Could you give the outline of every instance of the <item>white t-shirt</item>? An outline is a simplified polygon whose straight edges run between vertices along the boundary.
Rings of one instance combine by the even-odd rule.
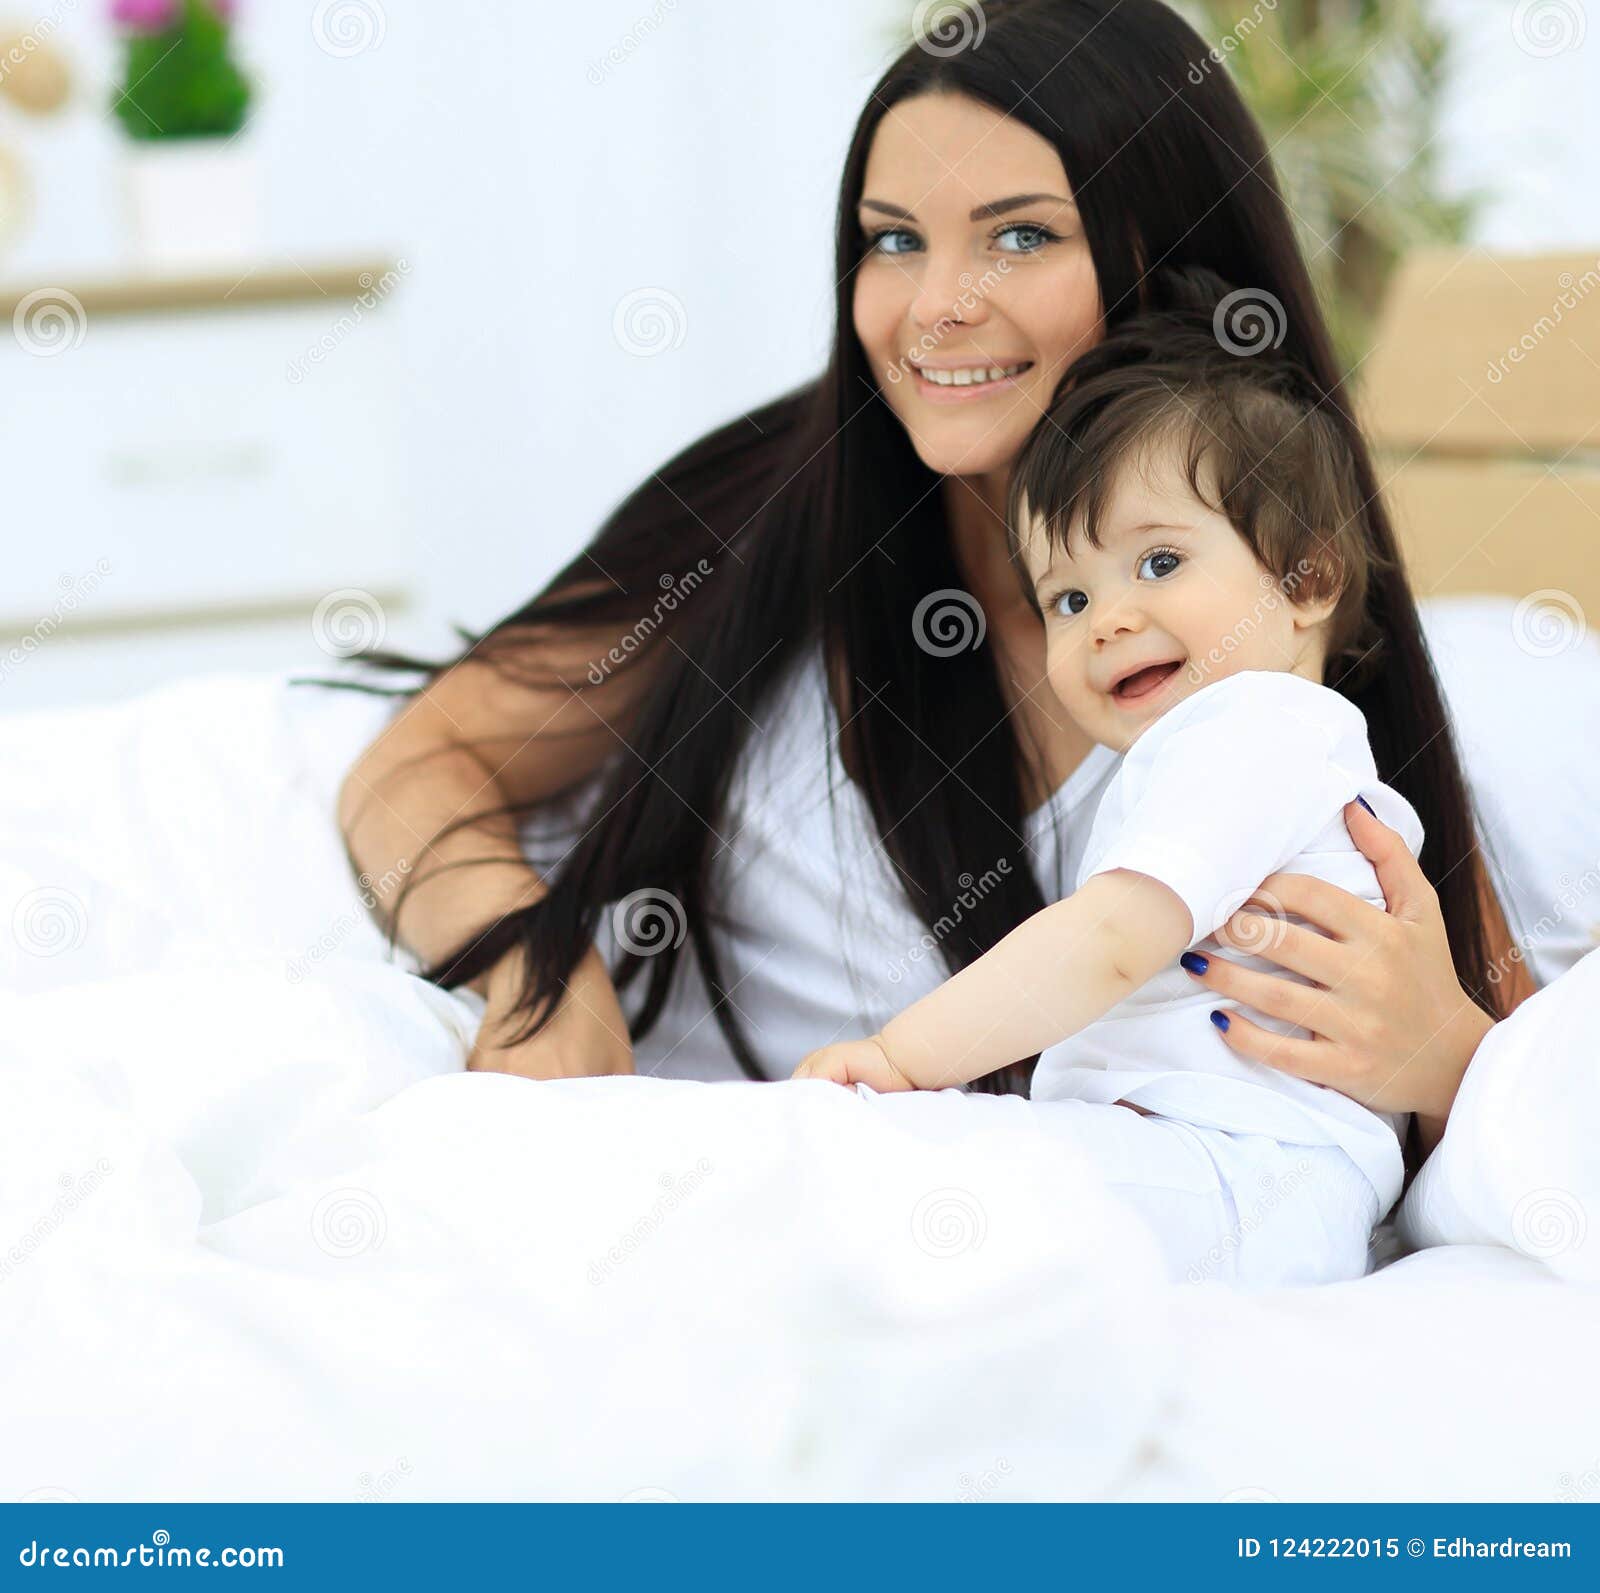
[[[1194,922],[1190,947],[1290,978],[1276,965],[1217,945],[1213,933],[1275,871],[1314,875],[1384,910],[1376,873],[1349,836],[1341,810],[1359,794],[1416,854],[1424,840],[1420,820],[1407,800],[1379,781],[1361,711],[1336,691],[1287,673],[1245,671],[1203,687],[1154,722],[1123,756],[1099,803],[1073,888],[1098,874],[1125,868],[1162,881],[1184,901]],[[1401,1192],[1403,1118],[1374,1112],[1341,1094],[1236,1055],[1208,1021],[1211,1009],[1236,1009],[1175,965],[1157,975],[1100,1020],[1042,1053],[1030,1093],[1034,1099],[1128,1100],[1168,1117],[1292,1143],[1339,1145],[1366,1174],[1386,1211]],[[1247,1009],[1248,1018],[1276,1032],[1303,1035],[1304,1030]],[[1279,908],[1273,916],[1295,923],[1303,921]]]
[[[710,930],[745,1034],[769,1079],[787,1079],[808,1052],[835,1039],[866,1037],[949,977],[936,940],[915,912],[883,851],[866,800],[844,772],[835,749],[837,729],[819,647],[801,653],[761,713],[735,774],[713,847],[710,884],[721,914]],[[666,1004],[650,1033],[634,1044],[639,1074],[719,1081],[745,1078],[714,1019],[692,948],[685,939]],[[1024,822],[1024,844],[1041,893],[1049,901],[1070,892],[1095,806],[1118,762],[1110,750],[1096,746],[1062,786]],[[524,849],[536,868],[548,871],[582,827],[589,799],[551,808],[522,832]],[[945,919],[954,925],[999,879],[991,863],[975,858],[967,897],[945,904]],[[603,912],[595,943],[612,967],[627,909]],[[645,974],[619,998],[630,1017],[642,1006]],[[672,930],[673,904],[659,901],[657,924]],[[642,893],[632,910],[644,921],[653,906]]]

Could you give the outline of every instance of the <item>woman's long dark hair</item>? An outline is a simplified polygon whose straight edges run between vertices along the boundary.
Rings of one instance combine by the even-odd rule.
[[[1160,266],[1200,266],[1276,299],[1286,324],[1285,352],[1304,366],[1353,433],[1336,359],[1257,125],[1202,39],[1160,0],[993,0],[981,7],[981,42],[949,54],[911,45],[872,90],[846,157],[837,215],[835,347],[819,380],[695,442],[632,493],[539,595],[481,636],[460,632],[470,654],[526,681],[553,679],[528,646],[529,631],[649,632],[622,667],[649,672],[614,757],[598,774],[597,817],[567,854],[539,904],[505,915],[426,971],[446,988],[468,982],[520,946],[530,971],[520,1010],[531,1032],[547,1022],[608,907],[643,889],[674,894],[728,1046],[750,1078],[766,1077],[738,1023],[711,931],[718,917],[710,879],[731,776],[774,687],[801,650],[820,641],[839,693],[840,750],[915,913],[932,929],[948,970],[964,968],[1045,903],[1025,846],[1024,749],[1011,723],[989,644],[939,657],[920,647],[912,615],[929,593],[962,586],[939,485],[885,401],[852,328],[852,295],[863,248],[856,212],[873,135],[891,107],[917,94],[962,93],[1029,127],[1058,151],[1083,220],[1108,327],[1146,304],[1148,276]],[[1397,555],[1373,599],[1385,646],[1335,684],[1366,713],[1379,772],[1413,803],[1427,830],[1421,865],[1438,890],[1456,967],[1468,991],[1490,993],[1471,812],[1438,687]],[[619,990],[649,974],[633,1035],[644,1037],[663,1009],[680,946],[643,956],[624,950],[612,973]],[[1353,438],[1375,547],[1395,556],[1395,541],[1364,444]],[[1032,1059],[976,1082],[993,1093],[1026,1092]],[[1000,879],[949,927],[949,912],[980,869]],[[663,617],[660,592],[709,567],[703,585]],[[431,674],[447,666],[375,652],[367,661]]]

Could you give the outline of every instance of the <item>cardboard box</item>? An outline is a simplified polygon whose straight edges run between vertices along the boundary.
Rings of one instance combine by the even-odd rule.
[[[1548,593],[1551,605],[1600,627],[1600,252],[1599,248],[1581,253],[1513,258],[1472,251],[1424,251],[1403,262],[1386,301],[1373,351],[1357,375],[1358,410],[1374,444],[1380,475],[1418,596],[1494,592],[1520,599]]]

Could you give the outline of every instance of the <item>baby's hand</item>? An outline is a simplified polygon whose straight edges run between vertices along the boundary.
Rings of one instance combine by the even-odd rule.
[[[874,1036],[868,1039],[839,1042],[821,1048],[809,1054],[795,1071],[792,1077],[825,1079],[847,1086],[863,1083],[880,1092],[913,1090],[917,1087],[900,1072],[889,1058],[878,1038]]]

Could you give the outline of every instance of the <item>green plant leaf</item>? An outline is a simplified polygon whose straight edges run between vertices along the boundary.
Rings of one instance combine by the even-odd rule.
[[[130,137],[140,141],[230,136],[244,127],[251,99],[251,86],[232,59],[230,31],[206,0],[184,0],[180,17],[171,27],[156,33],[130,32],[125,41],[125,65],[121,83],[112,101],[112,111]]]

